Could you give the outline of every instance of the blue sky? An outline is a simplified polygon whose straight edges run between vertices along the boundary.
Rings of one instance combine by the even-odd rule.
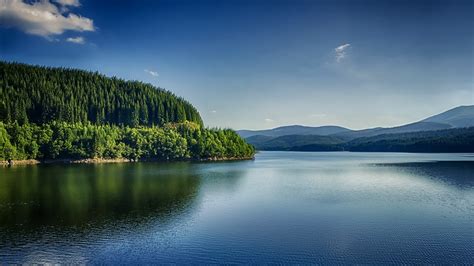
[[[167,89],[188,100],[197,107],[207,125],[240,129],[260,129],[292,124],[299,124],[315,126],[333,124],[355,129],[378,126],[393,126],[415,121],[459,105],[474,104],[474,1],[358,1],[151,1],[45,0],[41,2],[14,0],[0,0],[0,9],[0,59],[51,66],[71,67],[98,71],[107,75],[148,82]]]

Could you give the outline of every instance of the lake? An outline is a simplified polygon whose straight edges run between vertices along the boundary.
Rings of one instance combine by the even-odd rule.
[[[403,263],[472,264],[474,253],[474,154],[343,153],[262,152],[252,161],[205,163],[137,163],[82,165],[49,165],[4,167],[0,169],[0,263],[96,263],[117,264],[172,263],[343,263],[398,264]]]

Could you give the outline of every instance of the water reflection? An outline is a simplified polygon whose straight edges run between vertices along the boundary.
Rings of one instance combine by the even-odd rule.
[[[301,153],[262,152],[254,161],[223,163],[187,163],[165,164],[148,163],[97,165],[67,165],[0,168],[0,263],[142,264],[171,263],[185,264],[202,263],[269,263],[374,264],[414,264],[422,262],[434,264],[463,264],[472,260],[474,203],[474,163],[464,156],[427,154]]]
[[[174,241],[177,234],[186,230],[187,224],[192,221],[192,216],[199,208],[203,179],[206,179],[204,190],[214,192],[231,193],[235,191],[243,172],[238,163],[201,164],[185,163],[135,163],[129,164],[76,165],[49,165],[0,168],[0,262],[41,263],[54,263],[63,262],[81,264],[91,260],[90,249],[108,254],[108,249],[117,243],[117,248],[123,248],[128,241],[136,243],[149,242],[146,238],[155,237],[159,239],[154,248],[164,248]]]
[[[80,226],[91,223],[98,223],[110,220],[147,216],[152,212],[155,218],[164,218],[181,213],[183,209],[192,204],[201,183],[200,177],[188,169],[192,165],[184,163],[169,165],[162,167],[158,164],[102,165],[47,166],[19,167],[10,169],[0,168],[0,226],[40,226],[44,225],[53,226]]]

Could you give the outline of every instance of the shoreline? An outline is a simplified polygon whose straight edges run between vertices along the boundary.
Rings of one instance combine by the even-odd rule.
[[[34,159],[5,161],[5,160],[0,161],[0,166],[6,166],[4,167],[19,165],[58,164],[94,164],[117,163],[123,163],[146,162],[158,162],[162,163],[173,162],[216,162],[235,161],[254,160],[256,157],[225,157],[223,158],[213,157],[211,158],[192,159],[176,160],[171,160],[149,159],[141,159],[137,160],[122,158],[109,159],[101,158],[72,159],[52,159],[38,160]]]

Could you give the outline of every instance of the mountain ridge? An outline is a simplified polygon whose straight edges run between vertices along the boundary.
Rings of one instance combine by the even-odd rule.
[[[259,135],[277,137],[287,135],[335,135],[340,137],[351,138],[369,136],[373,136],[381,134],[402,133],[424,131],[445,129],[454,128],[469,127],[474,126],[474,105],[465,105],[452,108],[439,114],[434,115],[418,121],[398,126],[390,127],[379,127],[355,130],[336,125],[320,126],[315,127],[299,125],[283,126],[271,129],[259,130],[236,130],[237,133],[244,138]],[[302,131],[306,133],[301,134]]]
[[[420,121],[389,128],[378,127],[359,130],[351,130],[346,128],[334,126],[329,127],[341,130],[335,133],[320,131],[324,134],[298,134],[278,135],[281,131],[293,133],[291,129],[305,128],[305,132],[318,132],[321,127],[287,126],[274,129],[258,131],[236,131],[257,149],[264,150],[320,151],[332,151],[352,149],[356,151],[396,150],[401,151],[425,151],[430,152],[439,151],[446,152],[451,147],[457,151],[467,151],[472,145],[469,138],[474,138],[471,134],[474,128],[474,105],[472,106],[459,106],[439,114],[431,116]],[[460,147],[463,143],[469,145],[464,148]],[[467,129],[467,135],[461,129]]]
[[[351,130],[347,128],[339,126],[330,125],[326,126],[320,126],[316,127],[297,125],[291,125],[287,126],[283,126],[271,129],[265,130],[237,130],[238,134],[245,138],[252,136],[258,135],[262,135],[276,137],[287,135],[327,135],[346,132]]]
[[[462,105],[464,106],[459,106],[451,109],[442,113],[429,117],[419,122],[431,122],[446,123],[455,127],[467,127],[474,126],[474,118],[472,117],[474,113],[474,105]]]

